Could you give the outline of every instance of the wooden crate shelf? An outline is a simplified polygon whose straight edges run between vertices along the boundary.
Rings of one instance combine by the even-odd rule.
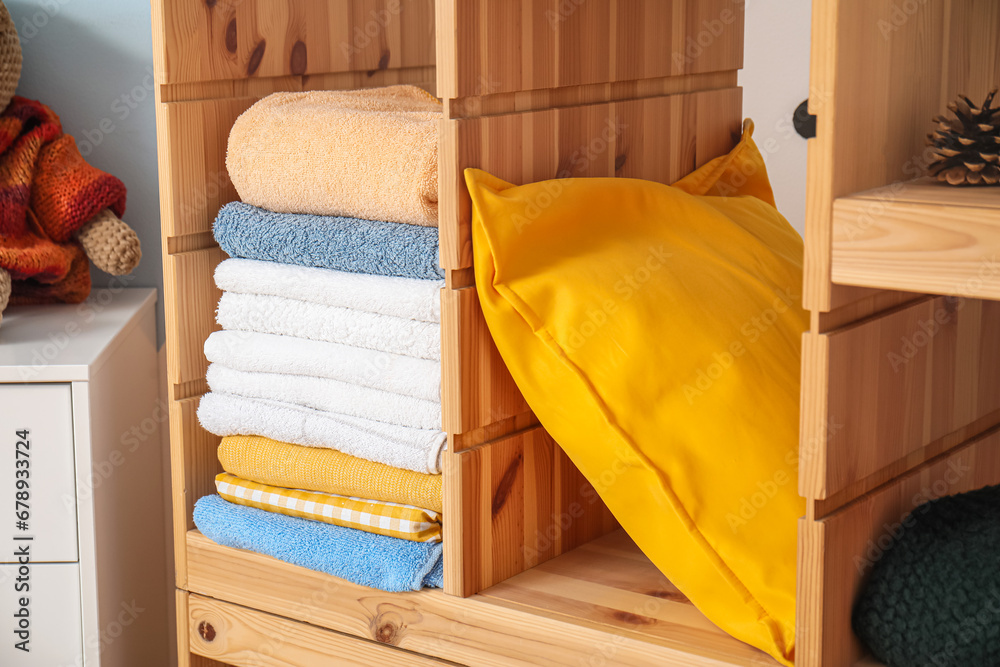
[[[956,188],[925,178],[875,189],[835,200],[833,208],[832,281],[838,284],[994,299],[1000,299],[1000,187]]]
[[[636,667],[669,665],[765,667],[778,664],[764,654],[732,638],[710,623],[642,554],[620,529],[464,600],[435,590],[401,594],[382,593],[260,555],[216,545],[195,530],[188,533],[189,605],[187,622],[193,652],[233,665],[247,664],[254,654],[247,642],[267,643],[260,635],[284,633],[280,644],[291,655],[316,656],[319,646],[336,646],[344,635],[402,650],[399,654],[411,660],[413,653],[468,665],[497,666],[590,664],[591,655],[603,657],[603,664],[625,664]],[[378,655],[375,646],[357,654]]]

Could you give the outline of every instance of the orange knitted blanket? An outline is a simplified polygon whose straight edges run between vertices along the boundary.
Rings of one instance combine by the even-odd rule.
[[[9,272],[13,281],[11,303],[77,303],[86,298],[90,290],[89,262],[73,235],[105,207],[120,216],[125,212],[126,188],[120,180],[88,164],[81,155],[72,136],[63,134],[58,115],[40,102],[15,97],[0,117],[0,266]]]

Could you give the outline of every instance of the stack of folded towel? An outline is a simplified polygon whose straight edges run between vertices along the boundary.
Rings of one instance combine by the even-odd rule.
[[[205,342],[210,392],[201,401],[198,416],[205,429],[223,438],[218,455],[224,471],[216,480],[218,494],[198,500],[194,522],[205,535],[221,544],[251,550],[390,592],[442,585],[440,456],[447,438],[441,430],[441,357],[437,215],[437,131],[440,103],[419,88],[400,86],[368,91],[281,93],[263,99],[238,118],[229,137],[227,170],[242,200],[222,207],[213,228],[217,242],[231,256],[217,267],[214,280],[223,292],[216,316],[221,328]]]

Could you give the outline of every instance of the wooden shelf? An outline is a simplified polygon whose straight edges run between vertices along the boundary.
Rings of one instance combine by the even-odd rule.
[[[994,299],[1000,299],[1000,187],[958,188],[945,185],[931,179],[918,179],[836,199],[833,211],[832,280],[836,284]]]
[[[236,631],[244,622],[249,607],[275,616],[274,625],[292,619],[330,630],[328,646],[334,648],[348,635],[444,660],[471,665],[587,665],[592,655],[604,656],[607,664],[764,667],[779,664],[759,651],[727,635],[706,619],[647,559],[620,529],[470,597],[461,599],[436,590],[399,594],[383,593],[253,553],[216,545],[197,531],[188,532],[189,591],[221,602],[206,603],[193,596],[188,617],[192,651],[229,664],[241,664],[248,647],[240,642]],[[213,632],[198,631],[204,622],[212,623]],[[315,649],[318,642],[315,631],[311,631],[310,646]]]

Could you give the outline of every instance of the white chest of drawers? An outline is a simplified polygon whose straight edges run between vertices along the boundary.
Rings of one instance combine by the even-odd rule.
[[[167,411],[159,396],[153,289],[96,290],[85,304],[8,308],[0,325],[0,665],[23,667],[155,667],[168,662],[167,575],[161,428],[165,427]]]

